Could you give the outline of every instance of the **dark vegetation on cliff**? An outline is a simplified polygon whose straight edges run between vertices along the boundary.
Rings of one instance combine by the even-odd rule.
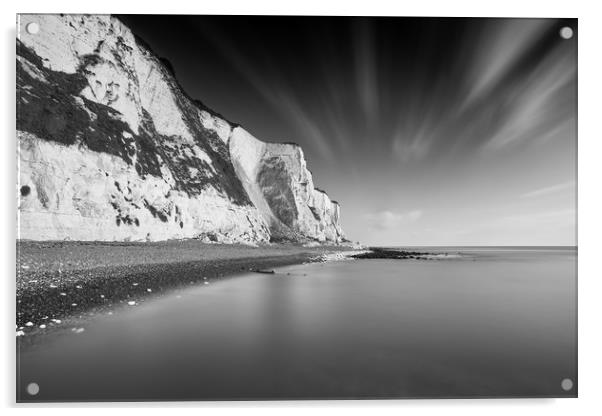
[[[171,170],[176,183],[176,189],[191,195],[197,195],[210,186],[227,195],[233,203],[240,205],[251,205],[248,196],[235,174],[227,146],[214,131],[204,128],[198,116],[199,102],[185,95],[173,77],[169,76],[169,71],[157,58],[156,65],[165,72],[165,78],[174,92],[178,106],[196,144],[210,157],[213,166],[199,158],[190,155],[190,145],[181,143],[177,136],[171,137],[159,134],[155,127],[151,116],[143,109],[141,123],[138,134],[132,131],[128,124],[121,120],[119,112],[108,106],[91,101],[78,95],[88,84],[87,71],[103,59],[97,54],[90,54],[83,57],[75,74],[69,74],[44,67],[42,59],[29,48],[17,39],[17,129],[33,134],[42,139],[56,142],[65,145],[82,145],[93,151],[106,153],[119,157],[129,164],[135,163],[135,168],[139,175],[163,176],[160,169],[162,161]],[[119,59],[120,54],[117,50],[113,56],[125,72],[132,73]],[[122,42],[117,42],[126,54],[129,47]],[[196,171],[196,175],[191,175],[190,171]]]

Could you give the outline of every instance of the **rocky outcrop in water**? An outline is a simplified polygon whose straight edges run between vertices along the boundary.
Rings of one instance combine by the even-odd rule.
[[[342,242],[344,236],[339,223],[340,209],[325,193],[315,188],[301,148],[296,145],[264,142],[187,95],[178,84],[169,65],[156,55],[119,20],[111,16],[57,15],[21,15],[17,43],[17,124],[19,179],[18,201],[19,239],[60,240],[149,241],[183,238],[200,238],[208,241],[257,243],[277,239],[300,241]],[[25,29],[32,21],[40,26],[38,33],[28,33]]]

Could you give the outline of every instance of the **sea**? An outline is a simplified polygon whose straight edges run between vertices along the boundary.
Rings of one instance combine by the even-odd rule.
[[[343,260],[275,268],[275,274],[242,273],[224,280],[179,289],[131,307],[127,306],[86,321],[81,330],[68,331],[34,347],[20,348],[17,358],[18,401],[120,401],[343,399],[577,397],[577,367],[577,248],[571,247],[403,247],[438,254],[430,260],[406,259]],[[26,388],[33,382],[40,388],[36,395],[29,395]]]

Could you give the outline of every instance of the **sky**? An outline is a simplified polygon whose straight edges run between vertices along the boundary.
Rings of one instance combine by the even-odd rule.
[[[369,245],[407,246],[488,245],[576,245],[577,91],[577,19],[515,19],[360,17],[238,16],[146,16],[118,16],[159,55],[169,60],[184,91],[264,141],[297,142],[303,147],[315,184],[341,204],[341,224],[348,238]]]

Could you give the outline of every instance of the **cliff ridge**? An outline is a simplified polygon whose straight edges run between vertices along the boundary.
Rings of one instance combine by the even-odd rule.
[[[196,237],[205,241],[259,243],[279,239],[340,243],[344,237],[339,221],[340,209],[327,195],[315,188],[302,149],[296,145],[263,142],[187,95],[175,79],[173,71],[118,19],[107,15],[20,15],[17,45],[17,125],[19,180],[18,198],[19,238],[37,240],[152,241]],[[39,25],[39,33],[29,34],[25,29],[32,21]]]

